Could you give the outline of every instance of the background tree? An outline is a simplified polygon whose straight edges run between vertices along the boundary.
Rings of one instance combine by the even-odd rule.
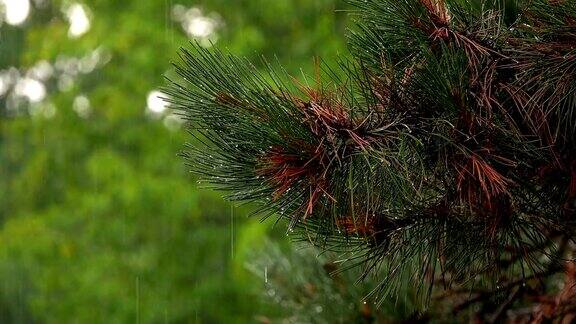
[[[0,323],[243,323],[253,321],[256,315],[280,315],[278,307],[265,305],[259,295],[265,281],[245,271],[246,252],[268,235],[283,238],[255,220],[247,220],[247,208],[233,208],[216,194],[196,189],[182,161],[174,157],[187,135],[177,131],[179,123],[162,105],[147,108],[148,95],[163,83],[162,76],[181,44],[206,34],[206,30],[190,29],[190,21],[196,29],[216,20],[220,23],[211,35],[219,45],[255,60],[257,52],[276,53],[294,73],[300,65],[312,71],[309,57],[341,50],[344,22],[345,14],[334,15],[337,1],[269,1],[265,0],[231,1],[92,0],[80,1],[0,1],[0,101]],[[7,5],[12,15],[26,4],[31,6],[24,20],[15,24],[16,15],[7,20]],[[183,21],[174,14],[183,7],[188,16]]]

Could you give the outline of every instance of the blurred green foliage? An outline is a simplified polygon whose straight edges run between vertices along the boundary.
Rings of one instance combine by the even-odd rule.
[[[247,208],[234,208],[215,193],[199,189],[176,154],[188,138],[184,131],[166,128],[162,118],[146,114],[146,97],[150,91],[163,85],[162,75],[168,71],[179,47],[187,44],[188,38],[179,23],[172,19],[173,0],[87,0],[82,2],[89,10],[91,29],[79,38],[68,38],[68,23],[61,9],[72,1],[53,1],[34,7],[23,26],[12,27],[4,23],[0,29],[0,69],[7,72],[12,66],[22,72],[43,60],[53,64],[64,58],[82,57],[99,48],[109,58],[108,62],[87,73],[79,73],[65,87],[56,76],[45,83],[48,95],[41,103],[12,108],[6,96],[1,99],[0,142],[0,322],[95,323],[125,323],[254,322],[257,315],[274,316],[279,310],[271,309],[260,297],[264,282],[244,269],[251,251],[265,244],[272,222],[260,223],[258,219],[247,219]],[[206,13],[218,13],[225,24],[216,31],[219,35],[217,46],[257,61],[261,53],[272,59],[275,54],[291,73],[312,69],[312,57],[318,55],[330,60],[344,50],[345,13],[336,12],[343,7],[339,0],[219,0],[183,1],[179,3],[187,7],[200,7]],[[91,114],[83,118],[71,107],[80,94],[90,100]]]
[[[401,298],[387,300],[382,305],[376,306],[376,297],[370,294],[379,279],[369,276],[359,283],[357,279],[362,277],[361,268],[345,269],[342,263],[334,262],[339,259],[331,253],[325,253],[319,254],[317,249],[308,247],[297,249],[281,249],[276,243],[269,241],[264,249],[250,255],[251,261],[247,268],[256,275],[264,278],[266,297],[276,305],[280,306],[286,311],[282,314],[284,322],[291,323],[324,323],[328,324],[339,323],[391,323],[416,322],[418,318],[416,311],[417,292],[406,288],[402,290]]]

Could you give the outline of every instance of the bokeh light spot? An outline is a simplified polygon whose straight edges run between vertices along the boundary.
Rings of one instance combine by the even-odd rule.
[[[161,92],[156,90],[152,90],[148,95],[147,100],[147,109],[151,112],[156,114],[160,114],[164,113],[168,106],[168,105],[163,98],[167,96]]]
[[[4,7],[4,12],[5,20],[8,24],[13,25],[20,25],[25,22],[30,12],[30,0],[0,0]]]

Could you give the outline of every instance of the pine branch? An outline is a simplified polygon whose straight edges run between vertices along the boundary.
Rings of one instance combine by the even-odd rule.
[[[356,25],[350,36],[351,59],[342,59],[338,68],[318,63],[316,76],[300,81],[268,65],[264,72],[258,71],[250,62],[196,46],[182,50],[181,62],[174,66],[179,77],[166,88],[167,100],[188,120],[194,140],[183,154],[194,172],[208,185],[228,192],[229,199],[256,202],[263,217],[274,215],[286,218],[297,236],[327,250],[342,251],[350,266],[363,266],[364,276],[380,273],[382,280],[372,293],[381,298],[399,293],[408,284],[428,292],[422,298],[427,301],[439,275],[446,290],[453,284],[492,286],[506,274],[511,278],[535,276],[545,267],[549,252],[541,246],[555,248],[557,234],[574,238],[576,205],[576,11],[574,1],[495,1],[439,0],[352,0]],[[505,267],[505,260],[516,259]]]

